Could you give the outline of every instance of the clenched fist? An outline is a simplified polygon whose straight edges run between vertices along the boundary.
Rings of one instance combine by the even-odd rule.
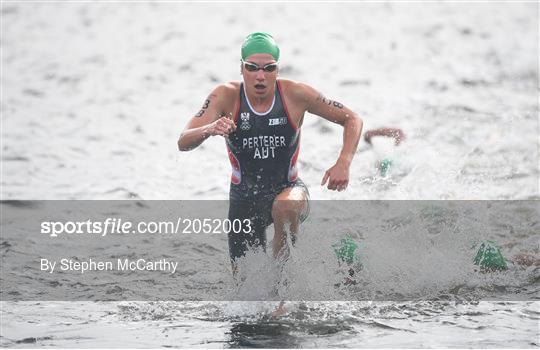
[[[207,126],[207,130],[208,134],[212,136],[218,135],[225,136],[235,131],[236,129],[236,125],[235,125],[233,120],[228,117],[222,117]]]

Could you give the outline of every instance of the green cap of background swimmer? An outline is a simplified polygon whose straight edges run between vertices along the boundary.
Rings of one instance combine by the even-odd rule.
[[[270,54],[277,61],[279,60],[280,52],[279,48],[276,43],[273,37],[267,33],[259,32],[255,32],[247,36],[242,46],[241,51],[241,56],[243,60],[254,54],[263,53]]]
[[[476,254],[474,258],[474,264],[479,266],[485,270],[505,270],[509,268],[499,246],[493,241],[489,240],[485,240],[479,244]]]

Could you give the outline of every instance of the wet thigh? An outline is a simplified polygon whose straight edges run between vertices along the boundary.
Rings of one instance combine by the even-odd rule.
[[[295,212],[299,217],[302,223],[307,217],[309,213],[309,194],[305,186],[297,185],[299,186],[295,186],[286,188],[275,197],[272,209],[272,216],[279,215],[278,213],[283,210],[291,210]]]

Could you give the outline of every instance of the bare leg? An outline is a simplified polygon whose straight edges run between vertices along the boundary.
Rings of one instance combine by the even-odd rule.
[[[291,240],[294,244],[299,227],[301,214],[307,209],[307,194],[301,187],[285,188],[275,199],[272,208],[272,215],[274,223],[274,227],[275,231],[273,243],[273,255],[275,259],[285,260],[289,254],[288,247],[286,243],[288,232],[291,236]]]
[[[281,261],[285,261],[289,255],[289,248],[287,244],[287,234],[290,234],[291,242],[295,243],[300,223],[300,217],[308,209],[307,194],[302,187],[298,187],[284,189],[274,200],[272,211],[272,215],[274,223],[273,255],[276,260]],[[272,312],[272,316],[281,316],[286,314],[285,301],[281,301],[277,308]]]

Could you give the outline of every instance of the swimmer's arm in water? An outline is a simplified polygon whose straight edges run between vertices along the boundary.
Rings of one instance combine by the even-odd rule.
[[[308,112],[319,116],[325,119],[343,126],[343,145],[339,156],[335,164],[329,169],[325,173],[322,180],[321,185],[325,185],[328,180],[328,189],[341,191],[345,189],[349,182],[349,168],[358,145],[363,125],[362,119],[355,113],[341,103],[329,99],[308,85],[302,84],[297,84],[304,98],[305,108]]]
[[[510,261],[511,261],[516,264],[523,266],[540,266],[540,258],[536,255],[528,252],[522,251],[514,256]]]
[[[197,147],[205,140],[209,137],[217,135],[225,136],[232,132],[236,129],[232,115],[226,115],[225,106],[227,101],[235,101],[234,87],[229,84],[223,84],[214,89],[204,102],[199,112],[191,118],[178,140],[178,147],[180,151],[188,151]]]
[[[370,145],[372,137],[377,136],[381,136],[394,138],[395,144],[397,146],[406,138],[405,133],[401,129],[397,128],[385,127],[369,130],[365,132],[364,137],[365,141]]]

